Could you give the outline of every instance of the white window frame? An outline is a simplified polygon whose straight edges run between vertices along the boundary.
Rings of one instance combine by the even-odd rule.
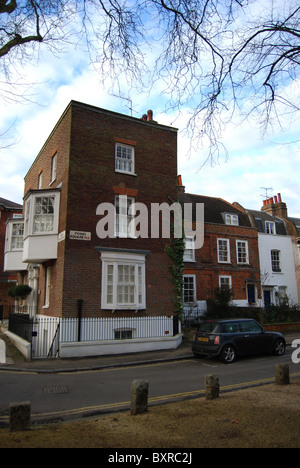
[[[268,234],[272,235],[276,235],[276,226],[275,222],[271,221],[265,221],[265,232]]]
[[[45,290],[44,307],[42,308],[48,308],[50,304],[50,297],[51,279],[51,268],[49,265],[45,270]]]
[[[115,147],[115,171],[118,172],[133,175],[135,175],[135,150],[134,146],[127,145],[122,143],[116,142]],[[120,152],[122,154],[120,157]],[[129,157],[130,154],[130,159]]]
[[[230,243],[229,239],[222,238],[218,238],[217,241],[218,262],[219,263],[230,263]],[[221,259],[221,256],[225,250],[221,249],[220,243],[226,243],[227,260]]]
[[[51,165],[51,180],[50,185],[56,180],[57,172],[57,152],[52,156]]]
[[[194,237],[186,237],[184,240],[185,243],[185,247],[183,259],[184,262],[195,262],[195,246]]]
[[[23,249],[24,224],[24,220],[13,220],[11,219],[7,225],[6,229],[5,244],[5,252],[12,251],[22,251]],[[16,244],[14,245],[13,241],[14,237],[17,240]],[[19,233],[15,231],[15,226],[18,226],[17,229]]]
[[[272,272],[277,273],[281,273],[281,251],[277,249],[272,249],[271,252],[271,264]],[[276,268],[276,265],[278,265],[278,268]]]
[[[118,310],[138,310],[146,308],[145,266],[146,258],[144,254],[112,252],[101,252],[102,268],[102,280],[101,303],[101,309]],[[120,268],[127,267],[134,276],[133,280],[122,283],[119,282],[120,276]],[[120,301],[121,288],[126,291],[126,287],[133,287],[133,292],[131,292],[133,299],[132,301],[124,302]]]
[[[183,290],[183,298],[184,304],[191,304],[196,302],[196,275],[192,274],[185,274],[183,277],[183,287],[185,291],[185,283],[184,279],[186,278],[192,280],[193,287],[192,292],[193,290],[193,300],[191,301],[185,301],[185,294]]]
[[[42,189],[43,181],[43,171],[41,171],[38,176],[38,189]]]
[[[249,256],[248,241],[238,240],[236,240],[236,247],[237,263],[240,264],[249,264]],[[242,245],[243,243],[244,249],[245,247],[244,252],[240,252],[239,244],[240,245]],[[240,254],[245,256],[245,261],[240,261]]]
[[[30,194],[25,203],[25,215],[24,236],[24,240],[27,236],[32,235],[38,236],[41,235],[58,234],[59,213],[60,191],[38,191]],[[37,229],[38,223],[37,225],[38,217],[43,215],[47,217],[53,216],[52,229],[50,230],[40,229],[42,230]],[[41,204],[44,208],[41,211],[38,206],[39,200],[44,198],[50,200],[51,198],[54,202]],[[46,226],[46,224],[40,223],[40,226]],[[52,211],[53,207],[53,212],[46,213],[46,211]],[[41,213],[44,209],[45,213]]]
[[[228,275],[220,275],[219,278],[219,286],[221,289],[223,285],[222,282],[224,279],[228,284],[225,285],[230,289],[232,289],[232,277]]]
[[[225,213],[225,224],[228,225],[239,226],[239,218],[237,214],[235,214]]]
[[[116,217],[115,222],[115,236],[122,238],[136,238],[135,225],[133,221],[135,216],[135,210],[134,206],[135,202],[135,198],[125,195],[115,195],[115,213]]]

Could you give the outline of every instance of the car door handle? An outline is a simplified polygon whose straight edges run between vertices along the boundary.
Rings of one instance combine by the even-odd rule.
[[[244,335],[244,338],[246,338],[250,337],[250,335]]]

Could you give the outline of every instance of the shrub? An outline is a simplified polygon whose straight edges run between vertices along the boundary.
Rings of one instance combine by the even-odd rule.
[[[8,295],[18,300],[19,299],[24,299],[31,293],[32,289],[32,288],[27,285],[16,285],[18,286],[14,286],[8,290]]]

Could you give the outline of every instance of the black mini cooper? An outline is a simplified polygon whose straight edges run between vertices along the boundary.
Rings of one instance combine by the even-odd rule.
[[[195,334],[192,345],[192,351],[196,357],[205,356],[219,356],[223,362],[228,363],[234,362],[237,356],[241,356],[259,354],[265,354],[269,353],[274,355],[281,356],[285,353],[286,343],[282,333],[266,331],[259,323],[252,319],[231,319],[221,320],[209,320],[202,323]]]

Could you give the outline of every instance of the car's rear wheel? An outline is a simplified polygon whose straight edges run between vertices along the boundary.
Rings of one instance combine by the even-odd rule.
[[[236,352],[235,348],[231,345],[226,345],[222,350],[222,351],[220,356],[222,361],[228,364],[234,362],[236,358]]]
[[[285,343],[283,339],[277,339],[274,344],[273,349],[273,354],[277,356],[282,356],[285,352]]]

